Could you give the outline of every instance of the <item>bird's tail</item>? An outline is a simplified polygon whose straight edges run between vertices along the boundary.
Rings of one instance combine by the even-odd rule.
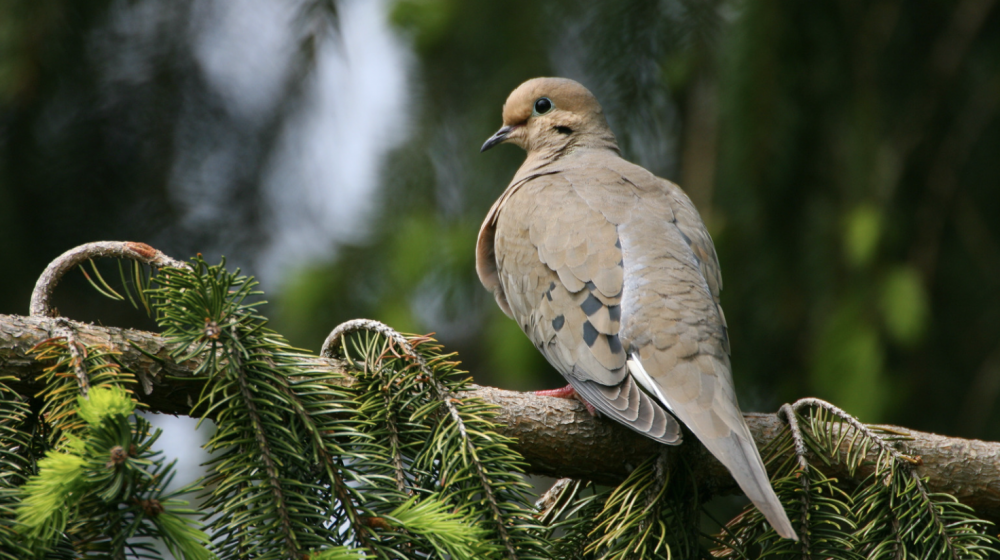
[[[727,467],[742,490],[768,521],[779,535],[784,538],[798,540],[798,536],[793,528],[785,510],[774,491],[759,453],[745,424],[740,429],[731,430],[729,436],[702,440],[711,453],[718,458]]]

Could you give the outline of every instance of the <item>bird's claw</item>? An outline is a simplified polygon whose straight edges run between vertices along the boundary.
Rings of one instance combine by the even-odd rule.
[[[579,395],[575,390],[572,385],[568,385],[562,388],[536,391],[533,393],[540,396],[545,396],[569,399],[575,398],[585,406],[590,416],[597,417],[597,412],[596,408]]]

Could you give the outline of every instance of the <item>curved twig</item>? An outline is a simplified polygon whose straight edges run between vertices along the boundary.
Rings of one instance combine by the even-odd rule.
[[[799,477],[803,490],[801,498],[802,506],[802,512],[800,518],[800,528],[798,532],[804,558],[808,558],[810,553],[810,546],[808,513],[810,509],[809,489],[808,462],[805,457],[806,447],[796,413],[796,406],[801,400],[792,405],[784,404],[779,408],[778,416],[783,415],[788,423],[794,444],[795,452],[801,473]]]
[[[55,313],[50,304],[52,294],[57,284],[67,272],[85,261],[95,257],[109,257],[131,259],[155,267],[164,267],[187,268],[187,264],[177,260],[144,243],[136,242],[101,241],[84,244],[65,252],[50,263],[39,277],[31,296],[30,307],[30,316],[54,317]]]
[[[340,324],[332,330],[326,338],[321,348],[320,356],[330,358],[336,358],[338,352],[342,345],[342,339],[344,335],[354,332],[363,331],[372,331],[383,335],[404,347],[412,357],[413,351],[404,337],[392,328],[378,321],[369,319],[353,319]]]
[[[887,453],[895,460],[906,463],[910,466],[916,466],[920,461],[898,451],[894,448],[873,430],[842,409],[830,403],[817,398],[808,397],[798,400],[790,406],[796,412],[803,408],[812,406],[825,409],[871,440],[879,449]],[[796,452],[800,453],[797,443]],[[805,453],[804,444],[801,453]]]

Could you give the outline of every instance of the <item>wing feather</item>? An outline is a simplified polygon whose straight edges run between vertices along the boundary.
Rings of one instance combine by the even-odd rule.
[[[681,438],[680,426],[660,404],[631,379],[627,363],[627,353],[620,340],[622,291],[624,284],[624,265],[616,226],[599,210],[591,207],[579,194],[576,187],[560,175],[547,175],[523,183],[505,202],[496,217],[493,236],[500,288],[513,316],[544,355],[573,385],[581,396],[605,415],[661,442],[677,445]],[[560,212],[540,211],[558,205]]]

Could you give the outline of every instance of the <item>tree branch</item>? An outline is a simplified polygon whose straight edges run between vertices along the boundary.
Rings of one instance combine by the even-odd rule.
[[[30,302],[30,315],[35,316],[57,316],[50,306],[50,299],[55,288],[64,275],[77,266],[95,257],[108,257],[132,260],[156,267],[190,268],[187,264],[176,260],[156,249],[144,243],[134,242],[102,241],[83,244],[65,252],[50,263],[37,280]]]
[[[526,458],[531,474],[587,479],[608,484],[620,482],[632,468],[659,450],[659,444],[612,422],[590,417],[579,402],[474,385],[466,397],[477,397],[498,406],[499,431],[517,440],[516,449]],[[895,427],[914,439],[905,443],[903,452],[923,459],[916,473],[928,477],[929,491],[950,493],[986,519],[1000,522],[1000,443],[954,438]],[[154,333],[71,322],[78,342],[89,345],[101,345],[120,353],[121,365],[137,374],[142,386],[136,392],[151,411],[187,415],[202,386],[192,375],[197,362],[176,363],[168,358],[170,347],[161,336]],[[34,345],[59,334],[65,319],[0,315],[0,375],[14,376],[11,388],[23,395],[33,396],[41,388],[35,379],[45,366],[27,354]],[[683,455],[694,468],[701,492],[711,493],[737,491],[728,471],[687,433],[687,443],[671,450],[673,458]],[[746,414],[746,418],[759,447],[767,445],[786,428],[775,414]],[[340,360],[315,357],[310,366],[345,373],[345,364]],[[820,468],[832,476],[847,480],[847,472],[836,466]],[[344,384],[352,383],[350,377],[344,377]]]

